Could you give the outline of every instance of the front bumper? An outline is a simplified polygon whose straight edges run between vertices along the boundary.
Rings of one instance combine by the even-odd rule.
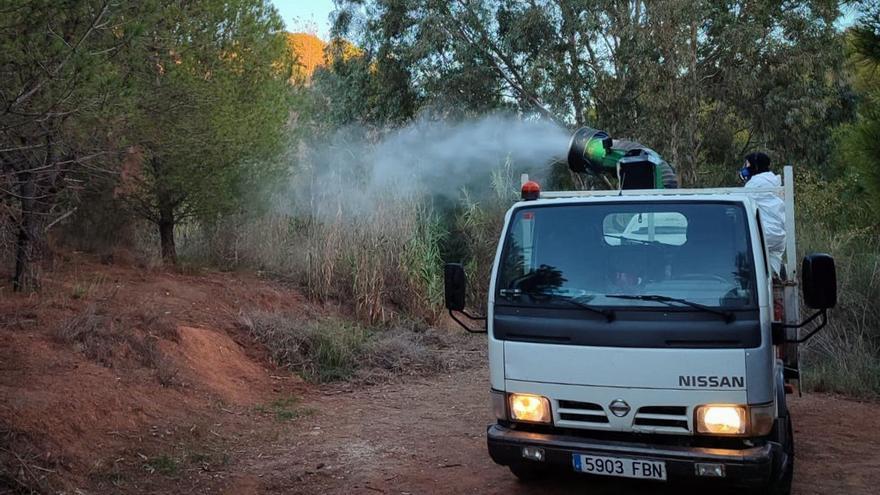
[[[782,454],[781,445],[770,441],[763,445],[744,449],[723,449],[680,446],[654,445],[643,443],[597,440],[565,435],[519,431],[495,424],[488,427],[487,436],[489,454],[495,462],[502,465],[521,465],[528,463],[536,466],[543,465],[573,469],[573,454],[582,454],[631,458],[666,462],[667,480],[704,479],[696,476],[695,463],[720,463],[725,465],[725,477],[715,479],[745,485],[767,484],[774,475],[774,467]],[[523,458],[522,449],[527,446],[544,448],[546,461],[538,462]]]

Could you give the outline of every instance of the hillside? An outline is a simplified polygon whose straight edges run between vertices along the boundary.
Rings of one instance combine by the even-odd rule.
[[[310,33],[288,33],[288,42],[297,59],[297,63],[302,67],[303,73],[306,80],[310,79],[316,69],[326,64],[326,58],[324,52],[326,45],[322,40],[315,35]]]

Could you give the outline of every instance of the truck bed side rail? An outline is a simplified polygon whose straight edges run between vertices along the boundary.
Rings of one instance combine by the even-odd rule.
[[[541,199],[564,198],[591,197],[628,196],[647,196],[651,195],[674,196],[701,195],[757,195],[770,193],[777,194],[781,197],[785,198],[786,188],[782,187],[754,188],[712,188],[690,189],[673,189],[609,190],[577,191],[543,191],[539,194]]]

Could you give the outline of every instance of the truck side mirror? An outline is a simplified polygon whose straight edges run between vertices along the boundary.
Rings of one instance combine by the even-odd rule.
[[[458,263],[447,263],[444,268],[445,298],[445,304],[447,309],[451,311],[461,311],[465,309],[466,289],[466,276],[462,264]]]
[[[826,309],[833,308],[837,301],[837,287],[835,263],[832,256],[822,253],[812,253],[804,257],[802,264],[802,287],[804,300],[807,306],[814,309]]]
[[[807,306],[819,310],[802,322],[797,324],[773,323],[773,341],[775,345],[786,343],[799,344],[805,342],[827,325],[827,310],[834,307],[837,301],[837,288],[835,264],[832,256],[822,253],[813,253],[804,257],[802,264],[802,288],[804,300]],[[820,319],[818,324],[805,336],[785,339],[784,329],[789,328],[799,329],[811,323],[818,318]]]
[[[466,297],[466,277],[463,265],[459,263],[447,263],[444,267],[444,280],[445,304],[451,318],[469,332],[474,333],[485,333],[487,329],[473,329],[455,316],[456,311],[471,320],[485,321],[486,317],[475,316],[470,314],[465,311]]]

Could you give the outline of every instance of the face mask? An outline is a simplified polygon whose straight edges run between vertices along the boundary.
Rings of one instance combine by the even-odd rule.
[[[739,173],[740,179],[744,182],[748,182],[752,175],[751,170],[748,166],[744,166],[740,171]]]

